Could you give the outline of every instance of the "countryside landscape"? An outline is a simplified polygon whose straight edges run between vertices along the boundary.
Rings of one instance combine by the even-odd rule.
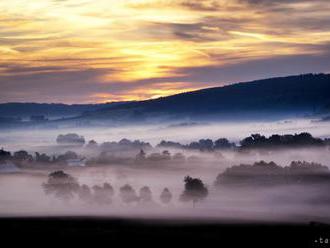
[[[196,245],[210,245],[213,241],[224,247],[265,246],[271,244],[296,247],[327,247],[330,241],[330,117],[329,2],[322,0],[313,1],[299,0],[292,1],[242,0],[164,1],[152,0],[130,1],[35,0],[31,1],[13,0],[0,3],[0,95],[0,230],[4,238],[16,242],[43,243],[52,239],[55,244],[124,244],[147,245],[181,243]]]

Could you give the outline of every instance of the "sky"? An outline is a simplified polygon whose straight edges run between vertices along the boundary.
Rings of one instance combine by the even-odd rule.
[[[330,0],[324,0],[145,0],[0,0],[0,102],[39,102],[92,103],[149,99],[198,89],[263,78],[307,73],[330,72]]]

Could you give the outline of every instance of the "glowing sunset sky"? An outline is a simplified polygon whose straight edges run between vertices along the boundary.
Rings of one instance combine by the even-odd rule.
[[[0,102],[55,102],[76,103],[147,99],[212,86],[220,86],[228,83],[277,76],[314,72],[330,72],[330,0],[220,0],[216,1],[204,0],[15,0],[0,0]]]

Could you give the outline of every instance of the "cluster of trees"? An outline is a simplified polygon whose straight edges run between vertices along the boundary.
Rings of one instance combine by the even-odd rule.
[[[94,157],[89,158],[87,161],[88,164],[155,164],[165,162],[181,163],[190,162],[197,162],[200,160],[195,156],[185,157],[183,153],[178,152],[173,154],[168,150],[164,150],[160,152],[151,152],[153,147],[148,143],[139,140],[131,141],[127,139],[123,139],[118,142],[106,142],[99,145],[95,140],[89,141],[85,148],[89,150],[93,150],[93,152],[87,154],[94,154]],[[202,139],[197,142],[192,142],[187,145],[183,145],[177,142],[167,141],[161,141],[156,147],[163,148],[186,149],[211,152],[219,150],[230,149],[237,151],[248,152],[255,149],[261,151],[270,151],[270,149],[291,148],[314,147],[324,147],[330,145],[329,139],[314,138],[310,133],[301,133],[292,135],[272,135],[268,138],[259,134],[254,134],[243,139],[238,146],[223,138],[213,141],[210,139]],[[68,160],[80,159],[79,155],[72,151],[68,151],[63,154],[50,156],[44,153],[40,153],[36,152],[34,156],[23,150],[17,151],[12,154],[2,149],[0,152],[0,160],[11,160],[19,166],[32,165],[32,163],[65,165]],[[83,144],[85,141],[83,137],[76,134],[59,135],[57,141],[61,144]],[[139,152],[135,157],[134,152]],[[149,154],[144,151],[151,151]]]
[[[2,148],[0,151],[0,162],[1,162],[11,159],[11,153],[8,151],[6,151]]]
[[[111,184],[106,182],[102,186],[98,185],[95,185],[91,187],[85,184],[81,185],[78,183],[77,179],[66,173],[62,171],[56,171],[49,174],[47,182],[42,184],[44,191],[47,195],[52,195],[60,200],[67,201],[77,197],[81,200],[86,203],[93,204],[105,205],[112,204],[115,191]],[[126,184],[120,188],[118,192],[119,196],[123,203],[127,204],[138,203],[153,203],[153,196],[151,191],[149,187],[145,186],[140,189],[138,194],[132,186],[128,184]],[[173,196],[168,188],[164,188],[160,196],[160,201],[164,204],[169,204],[171,201]]]
[[[197,158],[193,156],[186,158],[183,154],[178,152],[173,154],[166,150],[159,153],[157,152],[147,155],[142,148],[139,153],[135,156],[128,157],[116,156],[113,152],[108,152],[102,151],[98,156],[88,159],[87,163],[91,165],[100,164],[125,164],[129,165],[136,164],[155,164],[164,162],[183,163],[187,161],[194,162],[192,161],[197,161]],[[26,167],[40,164],[41,165],[49,165],[66,166],[69,160],[85,159],[73,151],[68,151],[62,154],[54,155],[50,156],[44,153],[35,152],[34,156],[28,152],[24,150],[17,151],[12,154],[11,152],[0,149],[0,161],[11,161],[21,167]]]
[[[76,179],[63,171],[56,171],[49,174],[47,182],[42,184],[44,191],[47,195],[52,195],[60,200],[67,201],[76,197],[86,203],[93,204],[106,205],[112,203],[115,192],[114,188],[109,183],[105,183],[101,186],[95,185],[91,188],[85,184],[80,185]],[[184,190],[179,199],[184,202],[192,202],[194,207],[197,202],[204,200],[208,195],[208,189],[200,178],[193,178],[189,176],[184,178]],[[145,204],[154,203],[153,196],[151,189],[147,186],[141,187],[138,194],[131,185],[126,184],[119,188],[118,194],[122,202],[126,204]],[[168,188],[164,188],[159,197],[160,201],[165,205],[170,203],[173,197],[172,194]]]
[[[122,139],[118,142],[105,142],[101,144],[98,144],[95,140],[91,140],[87,143],[86,148],[94,150],[99,150],[103,152],[108,152],[125,151],[129,151],[134,150],[132,151],[137,151],[141,149],[148,150],[146,149],[151,149],[152,147],[150,143],[137,140],[132,141],[128,139],[124,138],[125,139]]]
[[[225,149],[232,149],[236,147],[235,143],[231,142],[225,138],[220,138],[214,141],[210,139],[201,139],[198,141],[191,142],[191,143],[186,145],[171,141],[162,141],[156,146],[161,148],[165,148],[186,149],[204,151],[211,151]],[[90,140],[85,146],[87,149],[98,150],[105,152],[113,152],[126,150],[148,150],[153,148],[150,143],[137,140],[132,141],[128,139],[124,138],[117,142],[113,141],[109,142],[105,142],[99,145],[95,140]],[[74,133],[70,133],[63,135],[58,135],[56,140],[58,144],[65,145],[84,145],[85,141],[84,137]]]
[[[85,144],[85,138],[75,133],[70,133],[66,134],[62,134],[58,135],[56,140],[57,144],[62,145],[83,146],[84,144],[86,149],[95,150],[97,150],[103,152],[110,152],[134,150],[137,151],[142,149],[147,150],[147,149],[151,149],[152,147],[150,143],[137,140],[132,141],[128,139],[124,138],[117,142],[113,141],[106,142],[99,144],[94,140],[92,140],[88,141],[86,145]]]
[[[182,144],[178,142],[162,140],[156,147],[161,148],[168,149],[195,150],[205,152],[211,152],[221,150],[226,150],[245,151],[251,149],[262,149],[285,148],[295,148],[315,146],[317,147],[330,145],[329,139],[322,139],[313,137],[310,133],[305,132],[297,134],[288,134],[282,135],[274,134],[267,138],[266,136],[259,134],[253,134],[241,140],[238,145],[225,138],[220,138],[214,141],[210,139],[201,139],[197,141],[194,141],[188,144]],[[136,152],[140,150],[148,151],[154,148],[150,144],[150,143],[137,140],[132,141],[125,138],[117,142],[105,142],[99,145],[95,140],[91,140],[86,144],[85,148],[90,150],[97,151],[101,153],[99,157],[104,157],[109,153],[113,153],[118,152],[122,153],[127,152]],[[84,137],[74,133],[70,133],[65,135],[59,135],[57,138],[57,143],[61,144],[82,145],[86,143]],[[160,160],[169,158],[165,154],[153,153],[150,158],[151,159]]]
[[[61,134],[57,136],[56,142],[61,145],[74,145],[83,146],[85,143],[85,138],[82,136],[77,135],[79,134],[73,133],[69,133],[64,135]]]
[[[184,163],[186,160],[186,158],[182,153],[178,152],[173,154],[173,155],[167,150],[165,150],[160,153],[156,152],[157,153],[152,153],[148,155],[143,151],[145,150],[139,150],[141,151],[137,154],[135,159],[136,163],[155,162],[170,162],[168,161],[179,162]]]
[[[260,161],[253,164],[242,164],[230,167],[218,175],[215,181],[215,186],[227,186],[231,185],[235,186],[258,185],[267,185],[290,184],[298,184],[321,183],[330,183],[330,173],[328,167],[314,162],[298,161],[293,161],[287,166],[283,167],[278,165],[274,162],[270,162]]]
[[[191,162],[198,159],[196,157],[192,156],[187,157],[183,154],[179,152],[172,154],[167,150],[159,152],[155,152],[147,154],[142,148],[135,157],[129,156],[124,156],[116,155],[116,153],[103,151],[99,155],[89,159],[88,164],[115,164],[138,165],[151,165],[167,163],[184,163],[187,161]]]
[[[64,200],[68,200],[74,197],[75,193],[80,189],[79,185],[76,179],[70,175],[65,173],[62,171],[57,171],[50,173],[48,177],[48,181],[42,185],[46,194],[53,195],[58,198]]]
[[[162,141],[156,146],[159,147],[164,148],[185,149],[195,150],[204,151],[208,151],[221,150],[232,149],[236,147],[235,143],[230,142],[227,138],[221,138],[214,141],[210,139],[201,139],[198,141],[191,142],[190,144],[184,145],[177,142],[169,141]]]
[[[304,132],[303,133],[291,135],[292,134],[278,135],[279,134],[272,135],[268,138],[262,135],[258,134],[253,134],[250,136],[243,139],[240,143],[240,149],[249,149],[272,148],[292,148],[301,147],[318,146],[322,146],[327,145],[327,141],[319,138],[314,138],[310,133]]]
[[[1,149],[0,152],[0,161],[11,161],[15,163],[17,165],[22,167],[34,164],[39,164],[37,163],[44,164],[65,165],[68,160],[73,159],[78,159],[79,155],[76,153],[72,151],[68,151],[62,154],[60,154],[56,156],[50,156],[44,153],[35,152],[35,156],[34,156],[26,151],[24,150],[15,151],[13,154],[11,152]]]
[[[204,151],[211,152],[217,150],[224,150],[233,149],[238,150],[255,149],[278,148],[294,148],[316,146],[325,146],[330,145],[330,139],[322,139],[313,137],[310,133],[304,132],[303,133],[295,134],[291,135],[291,134],[280,135],[276,134],[272,135],[268,138],[260,134],[252,134],[251,136],[247,137],[240,141],[240,146],[236,146],[236,144],[232,142],[225,138],[221,138],[214,141],[210,139],[202,139],[198,141],[195,141],[185,145],[178,142],[168,141],[161,141],[157,146],[162,148],[185,149]]]

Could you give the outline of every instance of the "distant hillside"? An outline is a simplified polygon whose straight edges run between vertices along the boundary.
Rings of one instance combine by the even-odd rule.
[[[52,118],[65,117],[82,115],[85,111],[93,111],[104,108],[110,109],[108,108],[120,103],[96,104],[77,104],[71,105],[63,104],[59,104],[51,103],[53,104],[39,103],[5,103],[0,105],[0,117],[4,118],[8,117],[25,118],[35,115],[44,115],[45,117]]]
[[[222,87],[211,88],[150,100],[130,102],[122,102],[102,104],[77,104],[73,105],[59,104],[15,103],[0,104],[0,124],[6,127],[10,124],[20,124],[18,118],[27,118],[34,115],[42,115],[50,119],[66,119],[54,123],[48,121],[43,123],[49,125],[59,125],[64,122],[76,125],[105,124],[109,122],[129,122],[160,121],[160,119],[173,120],[178,120],[186,118],[193,120],[204,120],[217,119],[221,120],[248,119],[262,119],[303,116],[308,115],[322,114],[329,115],[330,111],[330,74],[308,74],[304,75],[293,76],[260,80],[234,84]]]
[[[211,88],[150,100],[128,103],[83,114],[80,119],[88,119],[135,120],[142,120],[166,116],[175,118],[180,117],[198,118],[202,117],[219,118],[240,118],[271,117],[275,115],[300,115],[321,113],[329,111],[330,101],[330,74],[305,74],[307,75],[292,76],[260,80],[242,83],[233,84],[228,86]]]

